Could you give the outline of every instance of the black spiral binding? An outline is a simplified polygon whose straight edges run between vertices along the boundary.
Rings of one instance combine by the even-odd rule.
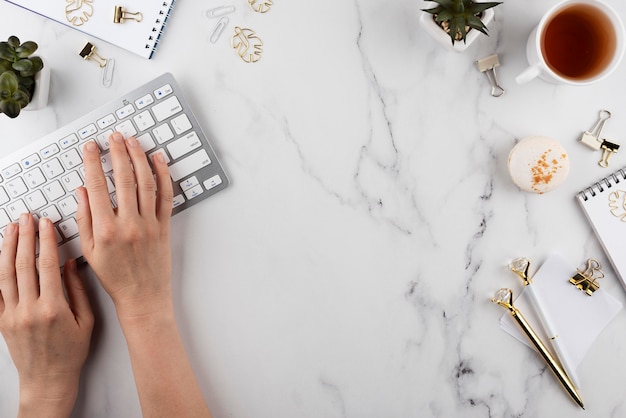
[[[148,38],[149,43],[146,42],[145,49],[152,49],[150,56],[151,59],[157,49],[160,39],[167,24],[167,21],[172,11],[175,0],[163,1],[162,4],[163,9],[159,11],[159,16],[154,23],[155,25],[152,29],[151,34]]]
[[[626,179],[626,167],[616,171],[601,179],[597,182],[586,188],[577,194],[578,197],[586,201],[592,197],[596,197],[596,194],[601,193],[617,184]]]

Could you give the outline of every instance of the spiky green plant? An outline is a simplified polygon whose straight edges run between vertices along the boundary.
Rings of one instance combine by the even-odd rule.
[[[16,36],[10,36],[6,42],[0,42],[0,113],[4,113],[11,118],[17,117],[25,106],[29,104],[35,89],[35,76],[43,67],[43,62],[41,58],[36,56],[30,56],[39,48],[35,42],[29,41],[22,43]]]
[[[469,29],[475,29],[488,36],[488,30],[479,17],[481,13],[488,9],[501,4],[501,2],[490,2],[478,3],[471,0],[432,0],[438,5],[429,9],[421,9],[433,15],[436,22],[447,32],[451,39],[453,46],[456,41],[462,40],[465,44],[467,33]]]

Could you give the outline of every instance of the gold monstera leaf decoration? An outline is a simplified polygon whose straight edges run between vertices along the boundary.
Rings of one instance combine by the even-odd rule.
[[[65,10],[66,20],[74,26],[81,26],[86,23],[93,14],[93,0],[66,0]]]

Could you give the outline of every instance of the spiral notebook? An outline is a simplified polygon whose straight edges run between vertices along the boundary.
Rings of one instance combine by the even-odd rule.
[[[626,167],[612,173],[578,193],[576,197],[609,259],[622,282],[626,287]]]
[[[172,10],[175,0],[136,0],[124,2],[116,0],[4,0],[21,7],[97,38],[128,50],[141,56],[149,59],[153,57],[166,25],[169,16]],[[122,9],[117,9],[120,23],[114,23],[116,7],[123,5]]]

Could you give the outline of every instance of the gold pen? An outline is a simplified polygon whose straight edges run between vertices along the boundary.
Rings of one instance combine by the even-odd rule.
[[[564,371],[543,343],[519,310],[513,304],[513,293],[511,289],[503,288],[496,292],[495,297],[490,300],[509,310],[510,314],[515,320],[536,348],[562,385],[575,402],[583,409],[585,409],[582,399],[568,375]]]

